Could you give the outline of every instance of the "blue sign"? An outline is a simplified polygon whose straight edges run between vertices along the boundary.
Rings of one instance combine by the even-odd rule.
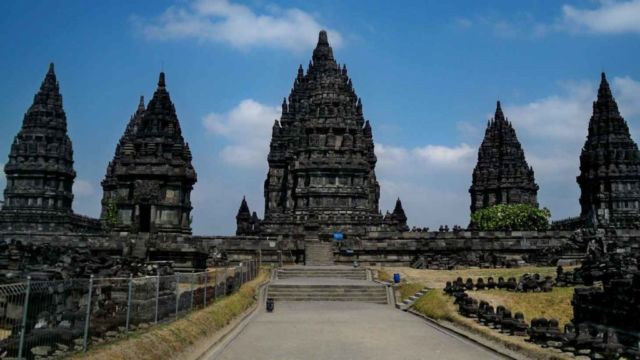
[[[342,241],[344,238],[344,234],[341,232],[334,232],[333,235],[333,239],[337,241]]]

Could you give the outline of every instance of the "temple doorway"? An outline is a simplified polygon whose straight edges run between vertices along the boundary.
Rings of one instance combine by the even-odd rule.
[[[150,230],[151,214],[151,206],[148,204],[140,204],[139,207],[140,211],[139,222],[139,231],[142,232],[149,232]]]

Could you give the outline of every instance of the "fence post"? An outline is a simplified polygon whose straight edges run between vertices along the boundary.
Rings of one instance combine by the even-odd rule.
[[[23,314],[22,318],[20,338],[18,354],[18,359],[22,360],[22,356],[23,352],[24,342],[26,331],[27,316],[29,299],[30,296],[31,278],[30,276],[27,276],[27,283],[26,287],[25,298],[23,308]]]
[[[247,274],[246,272],[247,268],[248,268],[246,263],[243,263],[242,266],[242,277],[243,281],[242,284],[246,283],[247,279]]]
[[[226,296],[227,290],[227,273],[228,269],[225,268],[224,278],[223,287],[223,297]]]
[[[207,303],[207,299],[208,283],[208,271],[205,271],[204,274],[205,279],[204,280],[204,293],[203,298],[204,296],[203,303],[203,307],[206,307]]]
[[[159,323],[158,322],[159,299],[160,281],[159,269],[158,268],[156,279],[156,287],[155,310],[155,324]]]
[[[83,351],[85,352],[87,351],[88,341],[89,328],[91,313],[91,304],[93,287],[94,277],[95,276],[91,275],[89,281],[89,289],[88,294],[87,309],[86,313],[84,333],[83,342]]]
[[[216,270],[213,271],[214,275],[214,301],[217,300],[218,296],[218,271]]]
[[[192,270],[191,276],[190,287],[190,291],[191,295],[190,300],[190,311],[194,310],[193,309],[194,295],[194,271]]]
[[[126,322],[125,331],[127,332],[129,331],[130,321],[131,304],[132,296],[132,290],[133,276],[134,275],[130,274],[128,286],[128,292],[127,307]]]
[[[176,287],[175,285],[176,293],[176,302],[175,313],[176,319],[178,318],[179,306],[179,300],[180,296],[179,289],[179,277],[180,277],[179,273],[176,273]]]

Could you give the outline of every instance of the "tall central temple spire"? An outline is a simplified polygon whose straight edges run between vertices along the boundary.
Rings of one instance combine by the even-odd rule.
[[[370,124],[363,117],[361,100],[357,97],[347,73],[346,67],[340,67],[336,62],[325,31],[321,31],[307,73],[299,67],[290,95],[283,101],[281,118],[274,123],[268,159],[269,169],[264,186],[265,202],[265,218],[261,226],[262,232],[268,234],[294,235],[312,231],[327,234],[334,232],[342,232],[346,234],[365,234],[367,226],[381,224],[382,220],[378,207],[379,195],[379,185],[375,175],[376,158]]]
[[[527,163],[521,145],[511,124],[506,118],[501,107],[501,103],[498,100],[496,107],[494,118],[489,121],[483,141],[478,152],[478,161],[473,173],[472,185],[469,190],[471,197],[471,213],[486,207],[498,204],[522,203],[537,206],[537,193],[538,187],[535,182],[533,169]]]

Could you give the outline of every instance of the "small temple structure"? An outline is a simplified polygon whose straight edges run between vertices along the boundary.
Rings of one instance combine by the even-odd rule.
[[[321,31],[306,73],[299,67],[290,95],[282,101],[282,117],[274,122],[268,158],[269,169],[264,185],[265,215],[260,224],[261,233],[265,235],[297,236],[307,233],[328,234],[338,232],[348,235],[365,235],[369,226],[381,226],[384,220],[379,210],[380,189],[375,173],[376,160],[371,125],[364,119],[362,102],[355,92],[345,65],[340,66],[335,59],[325,31]],[[244,211],[244,218],[248,218],[248,211]],[[237,233],[244,234],[240,226]]]
[[[237,226],[236,235],[256,235],[260,234],[260,224],[261,222],[256,212],[251,213],[247,202],[245,197],[243,197],[240,207],[236,216],[236,222]]]
[[[72,144],[67,132],[67,123],[61,93],[52,62],[39,90],[34,97],[33,103],[25,113],[21,129],[14,138],[4,170],[7,180],[4,195],[4,204],[0,213],[0,228],[5,231],[25,231],[58,232],[73,231],[80,232],[100,230],[100,224],[95,220],[74,214],[72,209],[73,195],[72,190],[76,173],[73,166],[73,153]]]
[[[498,101],[494,117],[488,123],[483,140],[478,152],[478,160],[473,172],[472,184],[469,190],[471,197],[471,213],[484,208],[499,204],[529,204],[538,208],[537,196],[538,186],[535,182],[534,171],[526,161],[524,152],[513,127],[503,113],[500,102]]]
[[[581,208],[580,219],[588,226],[599,226],[623,228],[637,227],[640,223],[640,153],[636,143],[632,140],[627,123],[620,114],[617,104],[612,94],[606,75],[602,72],[597,98],[593,103],[593,113],[588,126],[588,134],[580,156],[580,175],[576,178],[581,190],[580,203]]]
[[[106,227],[114,231],[141,233],[191,233],[191,205],[190,194],[197,179],[192,163],[192,156],[188,145],[183,138],[178,118],[165,83],[165,74],[161,71],[156,91],[145,109],[142,97],[137,110],[131,118],[117,146],[113,160],[108,165],[105,178],[102,182],[103,192],[101,219]]]

